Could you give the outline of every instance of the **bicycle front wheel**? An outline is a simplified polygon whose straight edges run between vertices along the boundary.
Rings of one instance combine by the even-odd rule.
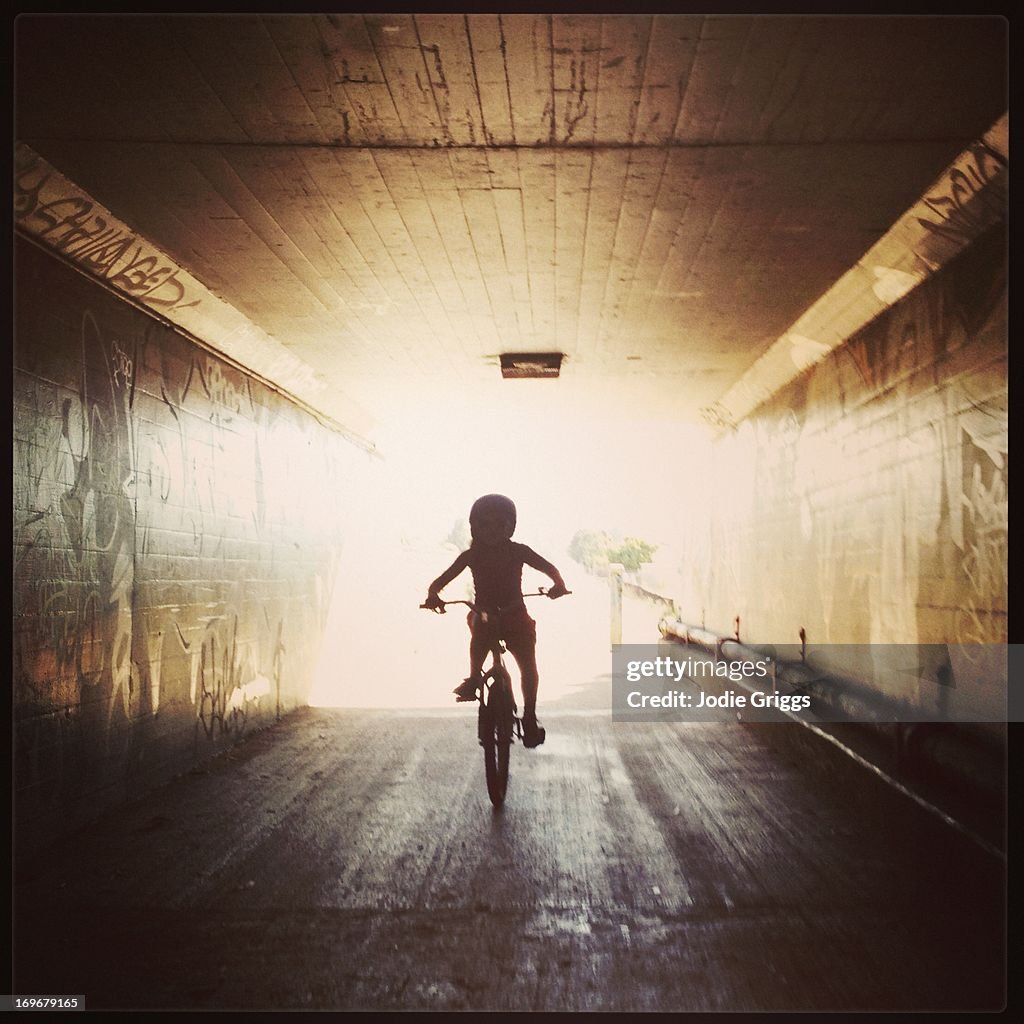
[[[509,775],[509,765],[513,728],[513,702],[510,676],[503,670],[496,675],[488,692],[486,702],[480,707],[480,738],[483,749],[487,791],[492,804],[497,808],[502,806],[506,795]]]

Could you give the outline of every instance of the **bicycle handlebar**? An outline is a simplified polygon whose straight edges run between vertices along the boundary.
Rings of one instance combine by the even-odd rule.
[[[457,600],[447,601],[440,599],[440,608],[423,602],[419,607],[422,609],[432,610],[439,614],[444,614],[446,605],[465,605],[473,611],[478,611],[475,605],[466,600]],[[548,597],[550,596],[546,588],[539,588],[538,591],[523,594],[522,598],[543,596]],[[569,595],[573,593],[571,590],[566,590],[561,596]]]

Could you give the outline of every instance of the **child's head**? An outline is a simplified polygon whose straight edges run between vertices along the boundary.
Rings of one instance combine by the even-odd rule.
[[[516,525],[516,509],[514,503],[508,497],[498,494],[488,494],[477,499],[472,506],[469,516],[471,534],[474,544],[494,545],[510,540]]]

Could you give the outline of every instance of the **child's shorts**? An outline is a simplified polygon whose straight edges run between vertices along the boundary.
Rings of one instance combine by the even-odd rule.
[[[536,624],[523,604],[500,612],[496,619],[492,616],[484,623],[476,613],[471,611],[467,617],[467,622],[475,638],[479,637],[491,642],[496,629],[498,639],[504,640],[507,648],[513,655],[530,653],[536,646]]]

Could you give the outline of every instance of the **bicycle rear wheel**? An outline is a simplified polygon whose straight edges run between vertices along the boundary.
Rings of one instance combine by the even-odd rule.
[[[513,728],[513,702],[510,677],[504,669],[496,671],[485,701],[480,708],[480,726],[479,733],[484,755],[485,773],[488,795],[493,805],[497,808],[502,806],[506,795],[509,775],[509,765]]]

